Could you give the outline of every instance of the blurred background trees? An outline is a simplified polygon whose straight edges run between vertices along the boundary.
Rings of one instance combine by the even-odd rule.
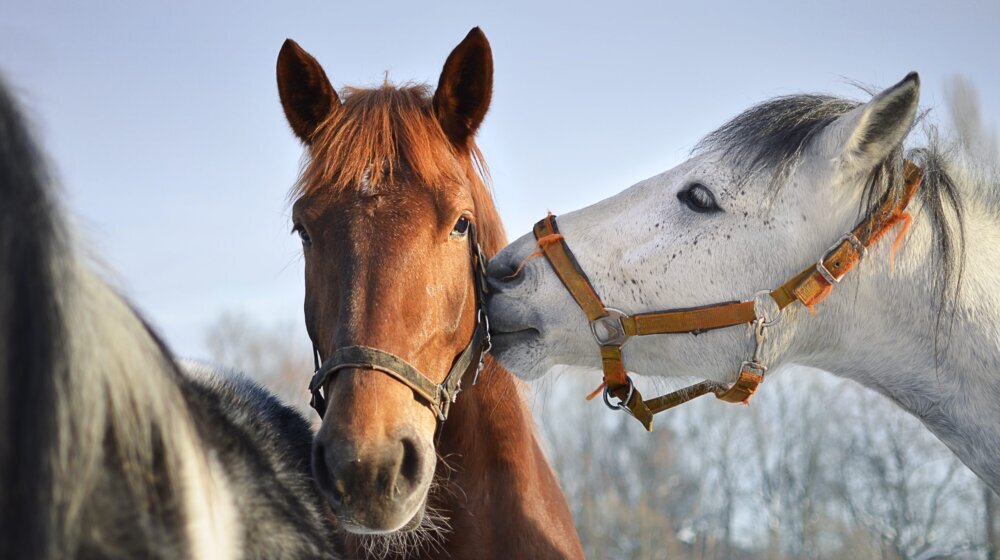
[[[558,372],[524,392],[522,398],[529,398],[550,458],[568,498],[589,559],[880,559],[885,560],[998,559],[1000,500],[913,418],[882,397],[850,382],[807,368],[790,368],[772,373],[749,406],[732,406],[706,396],[658,417],[654,431],[648,434],[635,421],[582,398],[600,381],[596,373]],[[237,312],[222,315],[205,336],[215,362],[249,373],[313,419],[306,388],[313,365],[308,340],[297,340],[290,325],[263,325]],[[671,388],[644,380],[644,394]]]

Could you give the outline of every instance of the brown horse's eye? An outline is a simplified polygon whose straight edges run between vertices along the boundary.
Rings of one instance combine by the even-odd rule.
[[[308,233],[305,228],[300,225],[296,225],[294,230],[299,236],[303,246],[306,248],[311,247],[312,243],[311,239]]]
[[[451,236],[456,237],[465,237],[468,233],[471,223],[468,217],[463,216],[458,219],[451,233]]]

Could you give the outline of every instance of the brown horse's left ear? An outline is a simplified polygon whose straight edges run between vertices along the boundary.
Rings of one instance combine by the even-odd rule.
[[[493,67],[492,52],[488,41],[484,33],[477,27],[471,30],[465,38],[452,52],[445,63],[433,101],[434,111],[445,133],[457,147],[466,148],[469,140],[476,132],[485,117],[492,97]]]
[[[305,144],[309,144],[316,129],[333,111],[340,108],[340,101],[336,93],[319,62],[291,39],[286,39],[279,53],[276,71],[280,98],[286,117],[294,132]]]

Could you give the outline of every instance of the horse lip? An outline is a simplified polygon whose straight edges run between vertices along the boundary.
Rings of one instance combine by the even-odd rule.
[[[358,535],[389,535],[395,533],[403,533],[410,532],[419,528],[426,513],[426,507],[428,496],[426,494],[413,514],[409,519],[398,527],[393,529],[373,529],[363,524],[358,523],[348,516],[343,517],[339,519],[340,525],[348,532]]]
[[[491,339],[494,351],[500,351],[540,336],[540,331],[535,328],[529,327],[521,329],[510,331],[491,330]]]
[[[522,333],[533,332],[536,334],[540,334],[539,329],[532,327],[524,327],[520,328],[511,330],[502,330],[495,328],[491,328],[490,332],[492,336],[497,336],[516,335]]]

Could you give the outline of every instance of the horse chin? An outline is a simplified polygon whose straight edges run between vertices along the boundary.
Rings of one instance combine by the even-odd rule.
[[[399,517],[406,520],[400,523],[386,524],[372,527],[373,523],[359,523],[355,520],[350,518],[344,518],[339,520],[341,527],[350,533],[361,536],[384,536],[393,534],[410,532],[418,529],[423,522],[426,509],[426,495],[424,500],[418,504],[414,513],[408,516],[404,515]]]
[[[413,517],[402,527],[397,531],[402,532],[411,532],[420,528],[423,522],[426,510],[426,501],[421,506]]]
[[[491,336],[491,354],[507,369],[519,377],[526,380],[534,380],[545,376],[551,364],[544,358],[550,354],[545,351],[546,345],[545,339],[537,329],[529,328],[513,332],[502,332],[492,331]]]

